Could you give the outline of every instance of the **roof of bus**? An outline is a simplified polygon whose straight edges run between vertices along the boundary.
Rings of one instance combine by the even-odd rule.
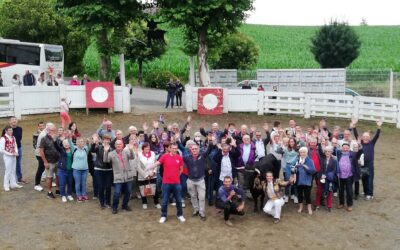
[[[12,44],[16,44],[35,46],[45,45],[56,46],[62,46],[62,45],[46,44],[38,43],[22,42],[18,40],[9,39],[5,39],[0,37],[0,43]]]

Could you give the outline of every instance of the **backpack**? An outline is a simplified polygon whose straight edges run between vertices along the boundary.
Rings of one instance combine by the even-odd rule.
[[[72,153],[71,165],[73,163],[74,157],[75,152],[79,149],[75,147]],[[87,148],[83,148],[86,153],[88,153],[86,149]]]

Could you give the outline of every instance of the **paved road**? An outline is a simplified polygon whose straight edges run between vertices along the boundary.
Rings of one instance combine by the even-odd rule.
[[[167,110],[164,108],[165,106],[167,92],[164,90],[144,88],[132,87],[131,104],[134,110],[139,110],[139,113],[143,113],[143,111],[154,112],[172,112],[183,111],[183,109],[169,109]],[[185,93],[183,93],[182,102],[184,107],[185,103]],[[174,100],[174,105],[177,102]]]

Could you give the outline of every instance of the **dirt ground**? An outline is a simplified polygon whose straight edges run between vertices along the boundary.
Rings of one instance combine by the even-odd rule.
[[[234,227],[230,228],[224,225],[222,215],[217,214],[214,207],[206,207],[207,221],[203,222],[196,218],[192,218],[190,201],[186,201],[187,206],[184,210],[184,214],[187,219],[186,223],[180,225],[175,216],[175,207],[169,207],[169,214],[167,222],[161,226],[158,222],[160,211],[154,208],[150,200],[149,210],[143,211],[139,199],[130,200],[134,212],[121,212],[113,216],[110,210],[100,210],[97,199],[79,204],[75,202],[62,203],[60,198],[53,200],[46,199],[45,192],[38,192],[33,190],[34,175],[37,167],[37,162],[34,156],[31,136],[35,129],[38,121],[52,121],[59,123],[59,115],[26,116],[20,123],[24,130],[23,143],[23,172],[30,182],[21,189],[5,193],[1,185],[0,198],[0,249],[7,249],[232,249],[400,249],[400,195],[398,191],[400,178],[398,149],[400,136],[399,130],[392,125],[384,125],[382,135],[376,146],[375,171],[375,199],[371,201],[359,200],[355,201],[353,213],[335,209],[329,214],[324,208],[310,216],[305,213],[298,215],[295,205],[290,202],[283,207],[281,223],[274,225],[272,218],[260,213],[256,214],[252,213],[253,205],[250,201],[246,203],[246,216],[233,218]],[[217,120],[221,125],[229,122],[256,124],[260,128],[265,121],[271,122],[278,119],[286,126],[289,116],[258,116],[254,114],[226,114],[219,116],[202,116],[191,114],[194,122],[193,131],[202,121],[208,125]],[[139,126],[145,121],[150,122],[158,117],[158,113],[144,114],[139,115],[128,115],[116,114],[107,116],[114,122],[114,128],[120,128],[126,132],[129,125]],[[103,117],[103,112],[94,112],[88,117],[83,113],[72,112],[72,116],[84,136],[90,136],[97,128]],[[188,114],[183,112],[166,113],[166,123],[176,121],[182,124]],[[357,126],[361,132],[369,128],[375,130],[375,123],[362,123]],[[338,124],[345,128],[349,121],[329,119],[328,125]],[[303,127],[317,122],[317,119],[306,120],[295,118]],[[1,159],[0,168],[1,184],[4,173],[4,164]],[[2,118],[0,124],[2,128],[8,121]],[[89,196],[91,194],[91,184],[88,183]],[[335,208],[338,202],[336,197],[334,203]]]

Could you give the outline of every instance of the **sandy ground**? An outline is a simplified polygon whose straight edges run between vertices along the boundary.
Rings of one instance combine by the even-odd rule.
[[[45,194],[33,190],[33,181],[37,165],[32,149],[31,136],[35,129],[38,121],[52,121],[59,123],[58,115],[26,116],[20,123],[24,130],[23,145],[24,149],[23,173],[31,181],[24,188],[6,193],[0,188],[0,249],[224,249],[388,249],[400,249],[400,194],[397,190],[400,177],[398,151],[400,135],[399,130],[392,126],[384,125],[382,136],[378,142],[376,149],[375,199],[369,202],[362,200],[355,201],[353,213],[349,213],[343,210],[334,209],[329,213],[322,209],[311,216],[297,213],[295,205],[290,203],[283,207],[281,224],[272,224],[272,218],[260,213],[252,214],[253,204],[249,201],[246,205],[247,214],[243,217],[233,217],[234,228],[229,228],[224,225],[222,216],[216,213],[215,208],[206,206],[207,218],[206,223],[191,217],[191,205],[183,210],[188,222],[180,224],[175,217],[176,209],[170,205],[167,223],[160,226],[158,222],[160,211],[154,208],[150,200],[148,210],[142,211],[140,201],[135,199],[130,202],[134,212],[122,212],[113,216],[110,210],[100,210],[97,199],[80,204],[74,202],[62,203],[59,197],[54,200],[47,200]],[[286,124],[289,117],[279,116],[257,116],[253,114],[233,114],[217,116],[200,116],[192,114],[195,129],[202,122],[209,124],[214,121],[224,124],[228,122],[255,124],[260,127],[263,122],[277,119]],[[136,114],[125,115],[119,114],[109,115],[115,126],[126,131],[128,126],[132,124],[137,126],[143,123],[158,118],[158,113],[147,113],[140,109]],[[103,112],[91,112],[90,117],[74,111],[72,116],[84,136],[88,136],[95,131],[103,116]],[[182,124],[188,114],[180,112],[166,114],[167,122],[177,121]],[[363,123],[358,125],[360,131],[376,126],[372,123]],[[297,122],[305,126],[316,122],[317,120],[305,120],[298,118]],[[330,119],[329,124],[347,125],[348,121]],[[1,159],[0,168],[1,184],[4,172],[4,165]],[[8,121],[3,119],[0,123],[2,128]],[[334,207],[339,201],[335,197]],[[92,188],[89,182],[89,196]]]

